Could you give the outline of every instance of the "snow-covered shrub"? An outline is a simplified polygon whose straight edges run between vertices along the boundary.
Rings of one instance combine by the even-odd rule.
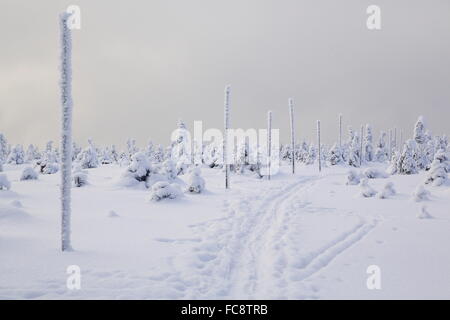
[[[358,185],[360,182],[360,174],[358,173],[354,170],[349,170],[347,176],[347,180],[346,184],[349,185]]]
[[[177,175],[183,175],[187,173],[189,168],[189,167],[184,160],[179,160],[176,165],[176,169]]]
[[[122,175],[121,180],[121,184],[128,186],[136,185],[140,182],[146,182],[150,176],[152,172],[152,168],[147,158],[146,157],[145,153],[141,152],[137,152],[132,156],[130,165],[128,166],[126,170]]]
[[[423,185],[418,185],[417,187],[412,194],[413,200],[417,202],[428,200],[429,200],[430,192],[426,189],[425,189]]]
[[[11,184],[6,175],[7,174],[0,174],[0,190],[9,190],[11,188]]]
[[[389,183],[386,183],[382,191],[378,194],[378,198],[383,199],[385,199],[395,195],[396,193],[396,189],[395,191],[394,186],[392,182],[387,182]]]
[[[7,162],[11,164],[21,164],[25,163],[25,154],[22,146],[18,144],[12,148],[8,157]]]
[[[73,167],[72,173],[73,185],[76,187],[80,187],[84,186],[88,184],[88,178],[87,171],[82,169],[80,165],[79,164]]]
[[[440,186],[444,184],[448,179],[447,170],[447,163],[448,159],[445,153],[441,151],[437,153],[436,153],[435,157],[432,163],[426,179],[425,182],[427,184],[431,184],[435,186]]]
[[[182,194],[180,189],[178,185],[174,184],[170,184],[169,182],[165,181],[161,181],[156,183],[151,187],[150,198],[151,201],[159,201],[166,198],[170,199],[174,199],[178,197]]]
[[[374,168],[368,168],[363,171],[363,175],[369,179],[373,179],[386,178],[389,176],[384,172],[378,169]]]
[[[377,193],[368,183],[368,179],[366,178],[362,178],[359,185],[360,189],[360,195],[364,197],[372,197]]]
[[[78,155],[77,160],[80,166],[84,169],[93,168],[97,168],[99,164],[99,162],[96,148],[94,146],[91,140],[88,140],[88,146]]]
[[[398,167],[397,169],[399,155],[397,151],[392,152],[392,153],[388,168],[387,168],[386,172],[391,175],[397,174],[398,172]]]
[[[36,171],[31,167],[26,167],[22,172],[20,179],[21,180],[34,180],[38,179],[38,175]]]
[[[43,174],[54,174],[59,171],[59,167],[58,163],[54,162],[51,162],[45,158],[37,161],[36,164],[40,169],[40,172]]]
[[[113,218],[121,217],[113,210],[110,210],[108,214],[108,217]]]
[[[188,189],[187,187],[188,192],[195,193],[200,193],[204,191],[205,187],[205,180],[201,177],[201,173],[200,168],[193,168],[190,172],[190,174],[188,180]]]
[[[168,180],[172,180],[176,178],[178,173],[176,168],[172,160],[170,159],[168,159],[163,162],[163,163],[160,170],[160,173],[167,177]]]
[[[305,160],[305,164],[310,165],[314,164],[315,161],[317,157],[317,154],[315,146],[311,144],[309,147]]]
[[[429,213],[425,205],[423,206],[421,206],[421,208],[417,215],[417,218],[422,219],[431,219],[433,218]]]

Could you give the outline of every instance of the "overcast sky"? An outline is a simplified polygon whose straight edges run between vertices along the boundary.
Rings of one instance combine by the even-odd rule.
[[[42,146],[48,139],[59,141],[60,113],[58,79],[59,33],[57,15],[71,4],[79,4],[82,14],[81,30],[73,31],[73,86],[75,139],[83,145],[90,136],[99,144],[117,144],[122,147],[128,137],[134,137],[142,147],[150,139],[158,143],[167,143],[179,117],[191,128],[194,120],[204,120],[204,127],[223,128],[223,91],[226,84],[232,85],[231,123],[233,127],[261,128],[266,125],[266,110],[273,109],[274,127],[280,128],[283,141],[289,139],[287,98],[294,97],[298,139],[313,139],[316,119],[322,120],[324,140],[329,144],[336,139],[338,113],[344,113],[344,125],[358,126],[368,122],[373,124],[377,138],[379,130],[396,126],[409,135],[418,115],[423,114],[434,134],[450,133],[450,1],[446,0],[370,0],[309,0],[212,0],[74,1],[48,0],[44,1],[0,0],[0,129],[11,143],[36,143]],[[366,9],[371,3],[381,6],[382,30],[371,31],[366,28]]]

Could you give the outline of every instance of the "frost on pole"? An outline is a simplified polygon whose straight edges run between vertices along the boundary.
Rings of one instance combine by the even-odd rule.
[[[61,50],[61,63],[60,70],[61,74],[60,85],[61,96],[62,116],[61,154],[61,239],[62,251],[72,251],[70,238],[71,230],[70,222],[71,214],[71,209],[70,205],[71,201],[70,195],[71,189],[72,144],[72,108],[73,104],[71,94],[71,80],[72,76],[71,63],[71,56],[72,42],[71,31],[68,26],[67,22],[71,14],[65,13],[60,14]]]
[[[224,113],[224,126],[223,147],[223,164],[225,167],[225,188],[228,189],[229,187],[229,175],[228,154],[227,156],[228,150],[228,139],[229,119],[230,97],[230,92],[231,88],[228,84],[225,89]]]
[[[267,141],[268,145],[267,146],[268,172],[268,180],[270,180],[271,176],[271,161],[272,137],[272,111],[268,111],[267,116],[267,133],[268,137]]]
[[[321,170],[321,148],[320,131],[320,120],[317,120],[317,131],[318,149],[318,163],[319,173]]]
[[[291,99],[289,99],[289,110],[290,118],[291,138],[291,153],[292,169],[292,173],[295,174],[295,137],[294,118],[294,111],[293,100]]]

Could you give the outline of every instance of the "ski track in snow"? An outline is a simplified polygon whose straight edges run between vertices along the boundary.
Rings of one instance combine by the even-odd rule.
[[[218,298],[251,299],[272,298],[276,299],[297,298],[318,298],[316,288],[303,282],[326,266],[342,252],[361,239],[376,225],[377,221],[367,222],[359,216],[360,222],[350,230],[341,234],[331,242],[301,258],[302,263],[297,263],[294,267],[288,266],[286,250],[298,251],[286,238],[289,234],[288,230],[291,223],[302,210],[309,205],[303,198],[305,192],[314,185],[318,177],[304,177],[282,188],[267,197],[257,195],[247,196],[224,205],[228,208],[228,217],[216,219],[191,227],[197,228],[197,232],[206,233],[201,243],[190,252],[178,258],[179,264],[174,262],[174,267],[181,276],[175,280],[195,285],[187,289],[184,298],[202,299]]]

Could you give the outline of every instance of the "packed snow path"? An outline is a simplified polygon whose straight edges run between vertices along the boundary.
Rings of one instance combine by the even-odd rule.
[[[39,176],[39,181],[19,182],[21,166],[9,166],[5,170],[12,182],[12,190],[0,193],[0,298],[45,298],[202,299],[240,299],[399,298],[445,298],[450,296],[450,254],[445,244],[449,243],[450,217],[447,209],[450,205],[449,187],[432,189],[432,200],[425,203],[434,219],[420,220],[415,217],[422,204],[411,201],[411,193],[423,178],[419,175],[370,180],[370,185],[379,191],[387,181],[393,181],[398,194],[391,199],[361,198],[358,194],[358,186],[345,186],[347,168],[326,168],[322,174],[316,174],[312,166],[301,167],[295,176],[288,174],[288,167],[270,181],[233,175],[230,190],[223,190],[223,174],[218,170],[203,169],[208,191],[200,195],[186,195],[182,199],[152,203],[146,201],[148,190],[117,187],[116,180],[123,168],[107,166],[89,170],[89,186],[73,189],[73,242],[76,252],[63,253],[59,251],[58,175]],[[79,265],[82,275],[81,290],[68,290],[66,286],[66,268],[70,265]],[[378,265],[382,272],[382,290],[368,290],[366,268],[371,265]]]

